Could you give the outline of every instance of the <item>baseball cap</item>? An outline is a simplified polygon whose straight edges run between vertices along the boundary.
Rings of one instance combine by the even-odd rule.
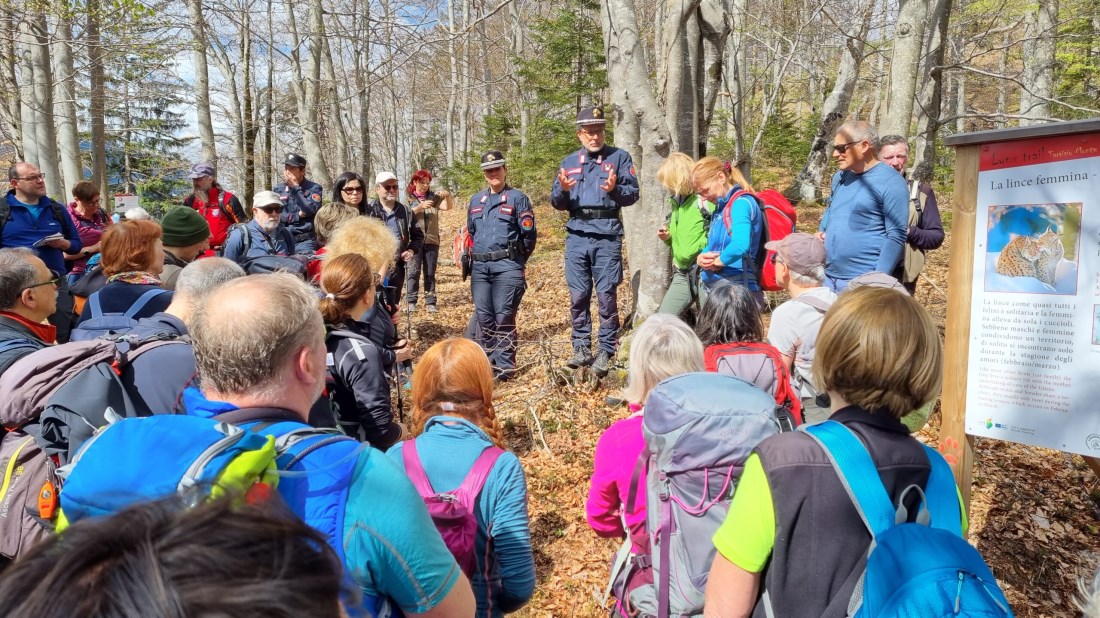
[[[188,177],[193,180],[205,177],[214,177],[216,174],[215,168],[212,164],[203,162],[204,163],[197,163],[191,167],[191,172]]]
[[[882,272],[875,271],[863,274],[852,279],[848,284],[846,290],[853,290],[862,287],[876,287],[896,290],[906,295],[910,295],[908,291],[897,279],[890,275]]]
[[[394,173],[386,171],[381,171],[376,176],[376,185],[381,185],[386,182],[392,180],[396,181],[398,179]]]
[[[258,193],[253,197],[252,206],[254,209],[272,205],[283,205],[279,194],[272,191],[263,191]]]
[[[765,244],[766,249],[776,251],[790,270],[801,275],[810,275],[816,266],[824,266],[826,257],[824,243],[815,236],[803,233],[792,233],[778,241],[770,241]]]

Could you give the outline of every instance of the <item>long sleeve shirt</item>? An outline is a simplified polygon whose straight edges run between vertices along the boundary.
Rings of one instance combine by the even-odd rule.
[[[505,452],[499,458],[488,476],[475,504],[478,527],[476,545],[477,570],[471,581],[477,603],[477,616],[495,618],[517,610],[528,601],[534,592],[535,572],[530,538],[526,483],[521,464],[513,453]],[[484,449],[492,444],[486,433],[468,421],[456,417],[435,416],[426,423],[424,432],[415,440],[398,443],[386,453],[404,471],[402,448],[416,448],[426,475],[435,491],[444,492],[457,488],[463,481]]]
[[[838,172],[833,179],[831,201],[818,229],[826,233],[826,275],[837,279],[848,280],[869,272],[891,273],[901,257],[907,233],[908,209],[908,188],[904,178],[888,165],[876,164],[861,174],[845,171]]]

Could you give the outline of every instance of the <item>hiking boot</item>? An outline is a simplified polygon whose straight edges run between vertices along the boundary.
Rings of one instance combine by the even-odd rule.
[[[436,305],[432,304],[427,306],[427,310],[429,314],[436,314],[438,310]]]
[[[609,353],[603,350],[599,350],[596,355],[591,367],[596,374],[601,377],[607,374],[609,369],[610,355]]]
[[[408,303],[407,307],[407,311],[411,313],[415,313],[417,310],[417,305],[414,303]]]
[[[606,396],[605,401],[606,405],[613,407],[622,407],[628,405],[628,402],[624,399],[620,397],[614,396]]]
[[[566,366],[571,369],[577,369],[583,366],[587,366],[593,361],[589,351],[584,348],[577,348],[573,357],[568,361]]]

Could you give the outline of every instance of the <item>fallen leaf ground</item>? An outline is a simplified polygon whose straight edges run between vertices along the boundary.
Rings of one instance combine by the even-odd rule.
[[[528,289],[519,314],[520,345],[518,378],[498,389],[495,398],[497,412],[505,428],[510,448],[521,457],[527,476],[532,537],[537,571],[537,590],[531,602],[516,616],[605,616],[599,602],[617,542],[597,538],[586,525],[584,507],[594,448],[601,432],[624,411],[605,404],[604,398],[620,387],[614,374],[602,385],[566,380],[558,369],[571,354],[568,292],[563,279],[564,217],[544,204],[536,206],[540,237],[539,245],[527,268]],[[1001,441],[977,439],[969,539],[980,549],[1003,587],[1018,617],[1057,617],[1078,616],[1073,603],[1078,579],[1096,572],[1100,548],[1100,483],[1079,456]],[[438,277],[440,312],[432,317],[422,309],[412,317],[418,353],[442,338],[462,335],[473,308],[468,281],[463,283],[449,257],[449,247],[444,247]],[[917,296],[942,327],[946,317],[947,269],[951,233],[944,247],[932,253]],[[464,223],[464,209],[442,213],[445,240]],[[800,209],[799,230],[815,230],[821,209]],[[939,408],[919,437],[930,444],[938,444]],[[628,290],[620,287],[620,308],[628,307]],[[949,203],[940,205],[949,221]]]

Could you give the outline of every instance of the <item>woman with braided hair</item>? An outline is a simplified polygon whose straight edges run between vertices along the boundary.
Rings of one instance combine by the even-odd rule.
[[[503,432],[496,418],[492,398],[493,373],[488,358],[479,346],[470,340],[453,338],[435,344],[422,356],[412,377],[412,409],[415,440],[401,442],[386,453],[413,478],[421,472],[436,493],[449,493],[470,486],[468,478],[486,454],[496,456],[473,503],[478,526],[471,564],[471,580],[478,606],[477,616],[499,617],[522,608],[534,593],[535,571],[530,539],[526,483],[522,467],[516,455],[504,449]]]
[[[394,419],[382,352],[370,337],[370,324],[359,320],[374,304],[379,276],[366,257],[355,253],[347,253],[325,262],[320,281],[322,296],[320,307],[326,325],[327,371],[326,397],[320,399],[318,405],[330,404],[343,431],[382,450],[390,447],[405,434],[404,428]]]

